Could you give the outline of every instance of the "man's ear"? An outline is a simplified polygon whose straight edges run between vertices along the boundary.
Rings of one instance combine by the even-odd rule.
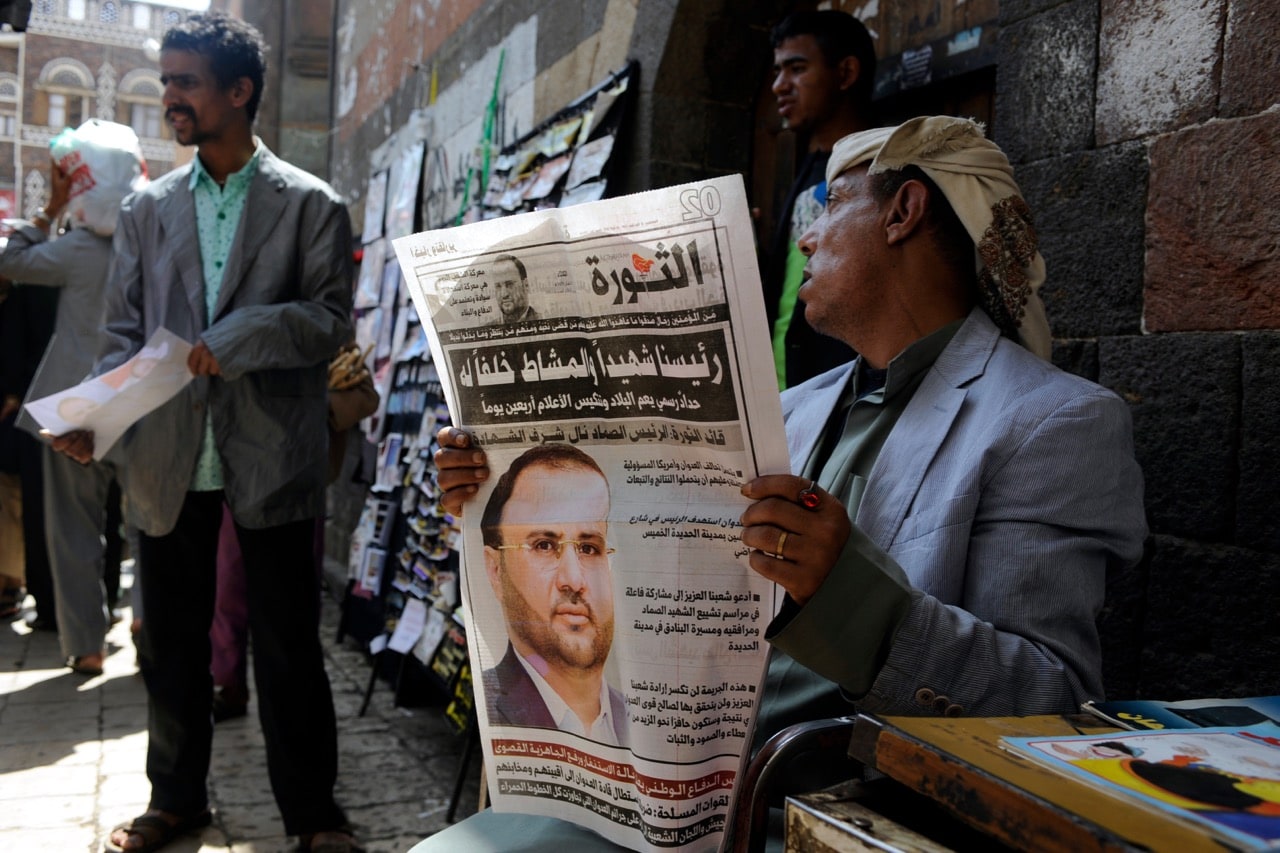
[[[857,82],[861,71],[861,64],[857,58],[851,55],[845,57],[837,64],[838,86],[840,91],[847,91]]]
[[[926,219],[931,201],[928,189],[919,180],[907,180],[898,189],[888,206],[885,228],[887,243],[893,245],[904,241],[921,230]]]
[[[252,80],[247,77],[241,77],[234,80],[228,88],[228,93],[231,99],[232,105],[238,108],[246,106],[253,95],[254,87]]]
[[[483,549],[486,573],[490,584],[496,597],[501,598],[501,581],[499,576],[501,569],[501,553],[494,548],[486,545]]]

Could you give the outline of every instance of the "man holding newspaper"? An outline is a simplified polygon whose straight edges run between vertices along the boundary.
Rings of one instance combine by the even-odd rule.
[[[826,210],[798,243],[808,259],[801,293],[809,324],[860,352],[859,358],[782,394],[793,473],[762,476],[743,485],[742,494],[755,501],[741,517],[751,568],[787,590],[784,604],[766,633],[773,647],[757,724],[756,744],[791,723],[855,711],[923,715],[1019,715],[1069,712],[1102,693],[1099,643],[1094,620],[1101,606],[1106,572],[1138,560],[1146,531],[1140,471],[1133,457],[1129,413],[1115,394],[1048,364],[1050,334],[1037,291],[1045,275],[1027,210],[1005,156],[972,121],[936,116],[847,136],[835,145],[828,167]],[[419,845],[415,850],[503,850],[517,837],[523,849],[609,844],[562,820],[482,813]],[[458,513],[488,475],[485,456],[460,429],[445,428],[436,458],[446,507]]]

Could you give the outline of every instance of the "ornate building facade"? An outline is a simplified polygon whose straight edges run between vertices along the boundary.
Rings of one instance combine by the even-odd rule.
[[[163,119],[162,92],[156,61],[158,43],[165,29],[186,17],[186,9],[137,0],[35,0],[25,33],[0,32],[0,216],[29,215],[42,206],[47,198],[49,140],[66,127],[75,127],[92,117],[131,125],[138,134],[151,177],[162,174],[190,156],[172,141],[170,131]]]

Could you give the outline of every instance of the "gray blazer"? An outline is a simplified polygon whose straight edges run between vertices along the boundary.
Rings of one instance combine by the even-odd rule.
[[[1146,533],[1141,472],[1133,456],[1130,415],[1125,404],[1110,391],[1057,369],[1002,336],[983,312],[975,309],[927,374],[882,449],[871,472],[856,519],[857,526],[903,570],[912,587],[909,613],[888,645],[886,658],[868,694],[857,701],[858,710],[894,714],[962,713],[968,715],[1017,715],[1073,711],[1082,700],[1102,698],[1100,652],[1095,620],[1103,601],[1106,572],[1138,560]],[[843,633],[858,593],[837,570],[772,642],[799,662],[840,684]],[[782,395],[792,467],[802,468],[820,437],[853,367],[848,365],[815,378]]]
[[[261,528],[317,516],[323,511],[327,444],[326,413],[327,362],[350,335],[352,244],[348,212],[331,188],[317,178],[277,158],[264,145],[227,264],[212,323],[207,325],[203,278],[189,165],[166,175],[124,201],[107,286],[103,344],[93,371],[99,376],[135,354],[156,329],[164,327],[193,343],[202,338],[220,364],[221,376],[198,378],[176,397],[139,421],[124,437],[122,480],[132,521],[150,536],[163,535],[174,527],[197,462],[207,406],[223,467],[226,499],[235,519],[246,527]]]
[[[54,335],[47,348],[27,394],[26,403],[79,384],[89,375],[97,351],[102,320],[104,283],[111,255],[111,237],[101,236],[85,228],[72,229],[55,240],[48,240],[44,232],[31,223],[22,221],[11,235],[0,259],[0,275],[22,284],[50,286],[60,288]],[[41,427],[23,408],[16,424],[34,434]]]

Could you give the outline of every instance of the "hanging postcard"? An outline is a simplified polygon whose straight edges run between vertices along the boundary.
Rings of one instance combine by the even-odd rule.
[[[419,204],[425,148],[425,142],[419,139],[403,150],[391,164],[386,193],[387,201],[385,235],[389,240],[413,233],[415,227],[415,219]]]
[[[389,174],[385,169],[373,175],[370,179],[365,199],[364,223],[360,241],[366,245],[384,236],[384,223]]]

